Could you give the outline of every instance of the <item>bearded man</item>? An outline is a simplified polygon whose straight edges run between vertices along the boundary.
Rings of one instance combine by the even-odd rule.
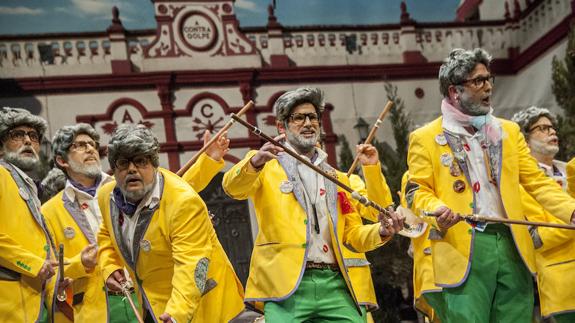
[[[58,130],[52,140],[52,151],[55,165],[64,172],[66,179],[64,189],[43,205],[42,210],[56,245],[64,244],[64,256],[69,259],[70,265],[66,267],[64,275],[75,280],[68,291],[71,295],[72,316],[61,309],[63,304],[58,303],[55,292],[53,302],[57,305],[54,309],[55,320],[63,323],[66,319],[63,314],[70,315],[69,319],[80,322],[89,321],[94,318],[100,318],[109,322],[136,322],[136,318],[123,294],[106,290],[100,267],[96,266],[97,244],[96,237],[102,222],[102,216],[98,204],[97,193],[102,186],[114,179],[101,170],[99,150],[99,135],[91,125],[81,123],[70,126],[66,126]]]
[[[442,322],[532,322],[533,290],[531,273],[535,273],[534,248],[527,226],[465,222],[460,215],[473,213],[496,218],[523,219],[520,186],[552,214],[567,223],[574,221],[575,201],[538,167],[536,160],[530,155],[527,144],[516,123],[493,116],[491,104],[494,78],[490,70],[491,56],[481,48],[471,50],[453,49],[439,69],[440,90],[443,97],[440,117],[410,134],[408,156],[409,179],[405,191],[407,204],[417,216],[431,211],[434,217],[423,217],[432,227],[429,232],[435,285],[442,288],[441,292],[424,294],[425,298],[438,314]]]
[[[51,238],[40,209],[37,184],[31,177],[39,163],[40,142],[47,127],[45,120],[23,109],[4,107],[0,110],[0,242],[0,316],[1,322],[48,322],[48,311],[45,303],[46,281],[55,274],[54,267],[58,265],[54,257]]]
[[[563,273],[570,272],[575,272],[574,254],[575,250],[575,231],[544,227],[531,227],[530,231],[536,250],[537,278],[541,311],[542,316],[547,318],[552,316],[556,322],[575,322],[575,290],[565,283]],[[559,141],[556,130],[556,118],[546,109],[533,106],[518,112],[513,116],[512,121],[518,123],[533,156],[547,176],[555,180],[563,190],[567,189],[567,176],[566,163],[553,159],[559,150]],[[548,212],[528,194],[523,194],[522,199],[525,217],[530,221],[564,223]]]
[[[205,204],[188,183],[174,173],[159,167],[159,142],[153,133],[143,125],[124,125],[117,128],[108,145],[108,159],[114,173],[115,181],[104,185],[99,192],[99,206],[104,220],[98,236],[100,251],[99,261],[108,290],[119,292],[126,279],[123,269],[125,265],[138,288],[145,322],[228,322],[243,311],[243,288],[218,239],[209,217]]]
[[[393,211],[389,220],[382,217],[379,223],[363,226],[360,217],[351,203],[349,194],[296,159],[284,152],[282,148],[266,142],[258,151],[249,151],[245,158],[225,173],[222,186],[228,195],[236,199],[251,198],[254,204],[259,229],[252,255],[246,290],[246,300],[264,309],[266,322],[366,322],[365,306],[360,306],[354,285],[349,276],[349,263],[345,261],[342,252],[344,244],[357,252],[366,252],[384,244],[403,227],[403,219]],[[300,88],[282,94],[275,103],[276,126],[286,146],[339,180],[349,185],[349,177],[327,165],[327,154],[316,146],[320,135],[321,114],[324,108],[323,92],[316,88]]]

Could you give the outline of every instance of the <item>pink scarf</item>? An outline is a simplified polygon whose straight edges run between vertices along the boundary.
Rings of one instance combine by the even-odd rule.
[[[442,99],[441,110],[443,117],[464,127],[472,126],[480,131],[484,131],[487,138],[491,144],[497,145],[501,139],[502,130],[499,121],[491,115],[493,110],[492,107],[488,114],[480,116],[473,116],[467,115],[449,103],[447,99]]]

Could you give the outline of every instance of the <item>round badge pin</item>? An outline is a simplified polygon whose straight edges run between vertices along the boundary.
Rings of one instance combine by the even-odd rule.
[[[458,164],[457,162],[453,162],[451,166],[450,167],[450,174],[455,177],[457,177],[461,175],[461,169]]]
[[[462,193],[465,189],[466,185],[464,181],[460,180],[456,180],[453,184],[453,190],[457,193]]]
[[[68,239],[73,239],[75,236],[75,230],[71,227],[68,227],[64,228],[64,236]]]
[[[30,197],[28,193],[24,188],[20,187],[18,191],[19,191],[19,194],[22,198],[23,199],[27,201]]]
[[[435,137],[435,142],[441,146],[443,146],[447,144],[447,140],[444,134],[440,134]]]
[[[453,158],[450,154],[446,153],[445,153],[440,156],[441,164],[446,167],[450,167],[453,162]]]
[[[145,252],[149,252],[151,249],[151,244],[149,240],[141,240],[140,243],[140,248]]]
[[[465,157],[466,155],[464,151],[465,150],[461,150],[454,152],[455,158],[460,161],[463,162],[465,161]]]
[[[291,193],[292,192],[294,187],[293,188],[293,183],[289,181],[282,181],[280,184],[280,191],[285,194]]]

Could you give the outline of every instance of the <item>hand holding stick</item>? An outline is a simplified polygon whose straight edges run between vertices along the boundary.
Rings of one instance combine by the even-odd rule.
[[[545,222],[536,222],[524,220],[518,220],[505,218],[485,216],[481,215],[473,214],[458,214],[458,216],[466,220],[477,222],[499,223],[520,225],[535,226],[550,227],[564,229],[575,230],[575,225]],[[423,211],[423,216],[428,216],[435,217],[435,212]]]
[[[197,160],[200,156],[203,153],[215,142],[217,141],[219,137],[231,127],[235,121],[231,119],[198,151],[196,153],[177,173],[178,176],[182,176]],[[254,106],[254,102],[250,100],[237,114],[239,116],[243,115],[248,110]]]
[[[380,114],[378,118],[364,142],[364,144],[370,144],[374,137],[376,132],[386,115],[391,109],[393,107],[393,103],[392,101],[388,101],[382,112]],[[348,178],[355,170],[359,161],[359,155],[356,155],[356,156],[352,164],[347,173]]]

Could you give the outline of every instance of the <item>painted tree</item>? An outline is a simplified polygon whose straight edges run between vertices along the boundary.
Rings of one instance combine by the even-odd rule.
[[[565,58],[562,60],[555,56],[552,62],[552,90],[557,102],[563,111],[563,115],[558,117],[558,135],[560,139],[560,151],[557,157],[560,160],[568,160],[575,156],[575,23],[572,23],[570,31],[568,36],[568,40]]]

